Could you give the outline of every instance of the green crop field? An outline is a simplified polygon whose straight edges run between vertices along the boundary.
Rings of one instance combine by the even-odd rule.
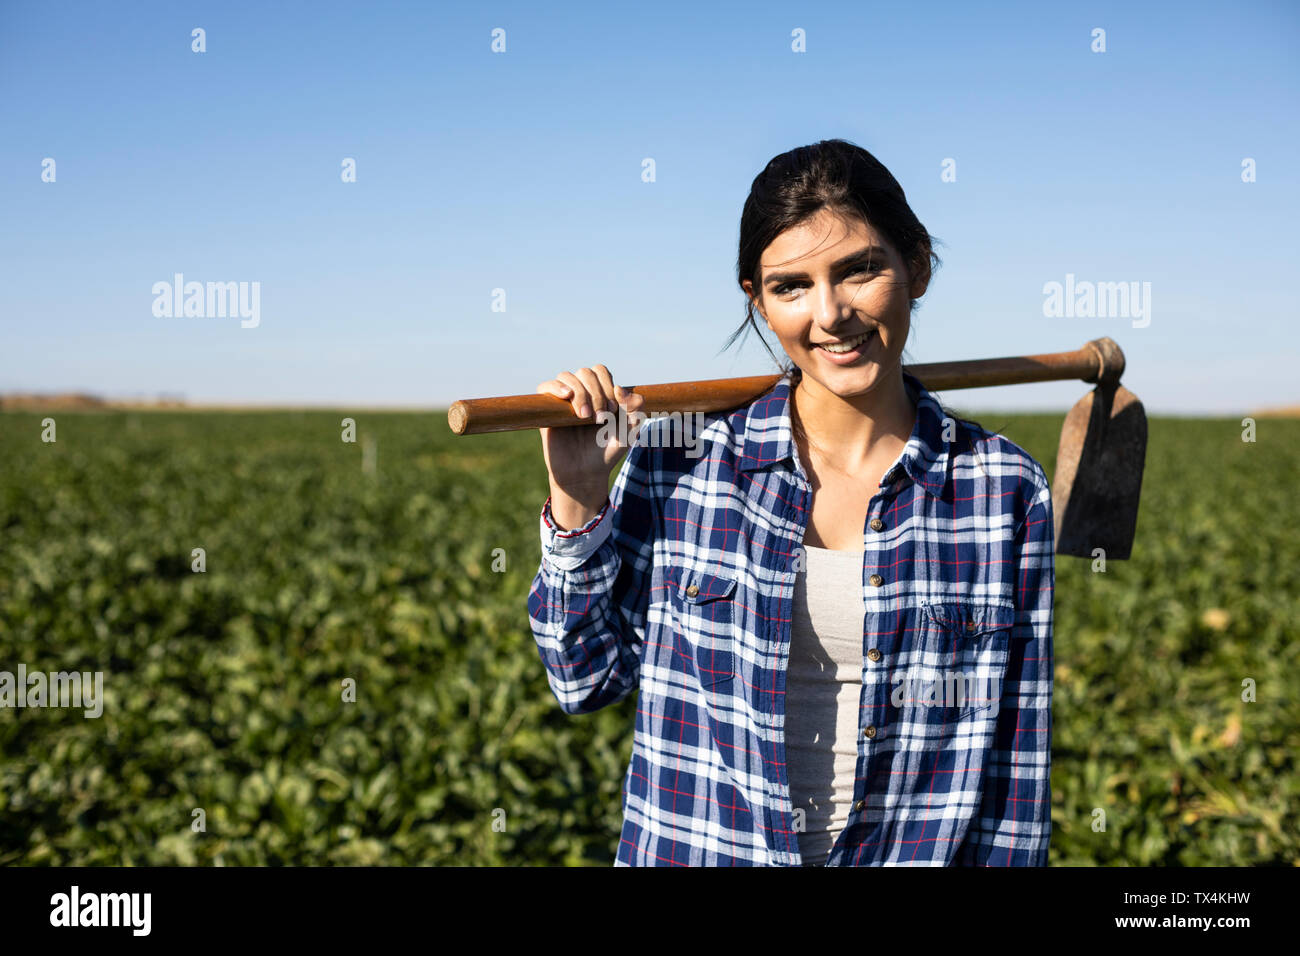
[[[526,596],[540,556],[536,516],[548,490],[537,432],[454,438],[442,413],[116,411],[55,413],[57,441],[42,442],[41,413],[0,413],[0,671],[103,671],[103,716],[52,707],[0,710],[0,864],[312,864],[611,865],[621,821],[620,786],[630,751],[635,699],[581,718],[563,715],[550,693],[528,624]],[[1300,699],[1295,695],[1300,611],[1300,420],[1260,419],[1256,442],[1243,442],[1240,421],[1153,419],[1134,558],[1095,572],[1087,560],[1057,557],[1052,864],[1082,865],[1293,865],[1300,861]],[[1028,449],[1052,474],[1061,416],[975,415]],[[357,442],[341,441],[341,418],[356,418]],[[191,570],[199,547],[207,570]]]

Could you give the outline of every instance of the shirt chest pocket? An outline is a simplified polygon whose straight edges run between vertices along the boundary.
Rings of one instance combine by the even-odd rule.
[[[675,569],[676,580],[669,579],[676,651],[687,661],[697,675],[702,687],[716,689],[734,677],[734,609],[737,581],[732,576]]]
[[[916,720],[925,724],[948,724],[975,717],[990,718],[996,715],[1008,664],[1011,634],[1015,618],[1015,609],[1008,605],[963,601],[925,603],[918,617],[918,631],[904,676],[904,689],[897,705],[911,708]],[[894,697],[900,697],[897,686]]]

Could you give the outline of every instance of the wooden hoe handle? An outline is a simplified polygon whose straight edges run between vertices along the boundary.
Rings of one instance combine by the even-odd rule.
[[[1077,380],[1114,385],[1124,370],[1124,356],[1118,345],[1108,337],[1092,340],[1075,351],[1035,355],[933,363],[904,366],[904,370],[918,378],[930,390],[973,388],[1056,380]],[[551,395],[533,394],[458,400],[448,409],[448,423],[456,435],[595,424],[598,420],[595,412],[587,418],[579,418],[568,401]],[[740,407],[763,395],[781,379],[780,374],[623,387],[644,396],[643,412],[650,414],[678,412],[724,412]]]

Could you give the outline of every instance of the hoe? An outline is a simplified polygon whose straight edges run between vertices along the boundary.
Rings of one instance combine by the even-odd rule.
[[[1052,489],[1057,554],[1093,558],[1099,548],[1107,559],[1129,559],[1135,532],[1147,438],[1147,421],[1141,401],[1118,382],[1126,364],[1123,353],[1112,339],[1105,337],[1090,341],[1076,351],[1025,356],[921,364],[903,367],[932,391],[1060,380],[1081,380],[1096,386],[1067,413],[1062,429]],[[569,403],[552,395],[531,394],[456,401],[448,410],[448,422],[455,435],[594,424],[598,416],[579,418]],[[780,374],[624,387],[645,397],[644,408],[667,412],[726,412],[740,407],[763,395],[781,379]]]

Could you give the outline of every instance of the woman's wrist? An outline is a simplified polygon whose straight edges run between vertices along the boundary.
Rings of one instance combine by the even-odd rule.
[[[552,485],[550,513],[559,531],[569,531],[583,526],[597,516],[604,506],[608,495],[607,488],[598,486],[582,489],[558,489]]]

